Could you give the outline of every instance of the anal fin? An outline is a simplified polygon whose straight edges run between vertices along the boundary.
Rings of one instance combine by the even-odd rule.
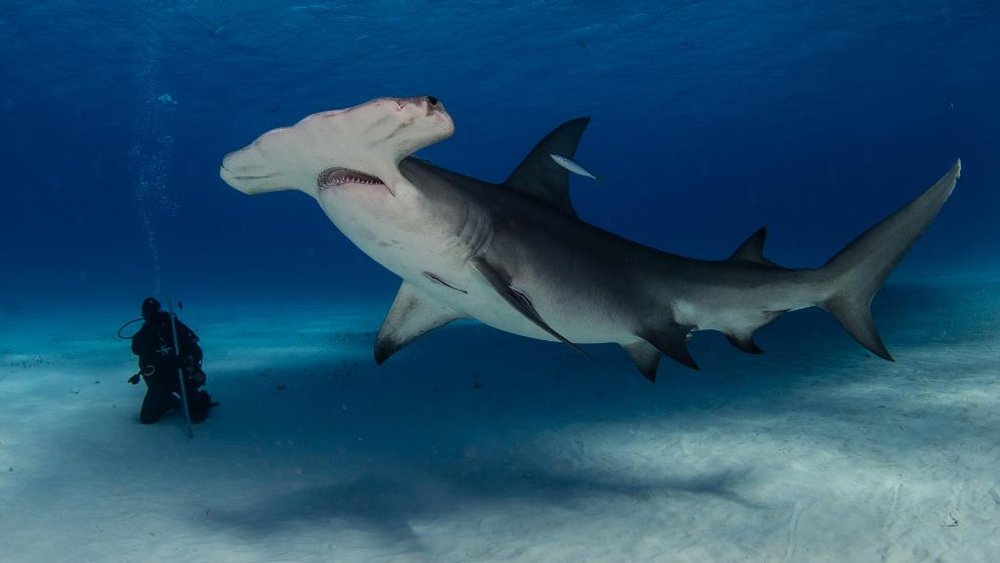
[[[461,313],[436,301],[424,292],[408,282],[403,281],[390,310],[382,324],[375,344],[374,355],[376,363],[380,365],[389,357],[423,334],[465,316]]]

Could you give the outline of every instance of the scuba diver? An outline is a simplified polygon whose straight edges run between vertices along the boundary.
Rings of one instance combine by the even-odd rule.
[[[161,305],[154,297],[148,297],[141,304],[143,324],[132,338],[131,351],[138,356],[139,371],[128,380],[131,384],[138,384],[141,375],[147,386],[139,417],[142,424],[156,423],[167,411],[182,407],[181,397],[186,395],[190,422],[199,423],[207,417],[211,408],[217,405],[206,391],[200,389],[205,383],[206,377],[201,367],[203,355],[198,336],[172,313],[161,311]],[[184,394],[180,388],[179,368],[183,371]],[[174,345],[174,334],[180,343]]]

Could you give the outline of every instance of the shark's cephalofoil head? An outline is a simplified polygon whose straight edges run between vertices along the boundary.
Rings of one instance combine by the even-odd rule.
[[[219,174],[227,184],[245,193],[252,194],[297,188],[317,198],[323,189],[344,186],[382,186],[394,194],[394,186],[402,179],[397,166],[400,161],[419,149],[449,137],[454,131],[453,121],[440,102],[433,95],[409,98],[381,98],[346,109],[329,111],[310,115],[291,127],[275,129],[262,135],[248,146],[225,156]]]

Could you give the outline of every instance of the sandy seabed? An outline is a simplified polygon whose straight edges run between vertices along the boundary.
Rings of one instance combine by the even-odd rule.
[[[427,335],[378,368],[370,358],[374,335],[390,301],[339,302],[190,303],[182,318],[202,336],[211,393],[222,403],[188,440],[179,414],[147,427],[136,422],[144,387],[125,383],[136,367],[127,342],[115,339],[115,329],[134,314],[139,303],[110,303],[99,310],[44,317],[26,310],[0,319],[0,561],[957,561],[995,561],[1000,551],[1000,283],[954,281],[890,286],[875,300],[876,319],[897,363],[872,358],[819,310],[794,313],[763,329],[757,339],[769,353],[753,357],[736,352],[719,335],[700,334],[690,343],[701,372],[663,361],[656,385],[647,384],[615,345],[587,347],[594,359],[583,359],[566,346],[514,337],[470,322]]]

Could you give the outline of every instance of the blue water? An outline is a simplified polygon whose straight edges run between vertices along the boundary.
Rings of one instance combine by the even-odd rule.
[[[488,561],[617,560],[989,560],[999,547],[997,328],[1000,317],[1000,1],[980,1],[453,1],[0,0],[0,506],[0,560]],[[617,345],[587,346],[590,361],[565,346],[505,334],[470,321],[435,330],[378,367],[371,359],[371,341],[400,281],[353,246],[310,199],[297,191],[246,197],[217,176],[224,155],[309,114],[382,97],[425,95],[439,97],[455,120],[456,135],[419,153],[443,167],[491,181],[502,181],[540,137],[568,118],[593,117],[576,156],[604,185],[573,176],[573,202],[583,220],[662,250],[703,258],[725,258],[756,228],[768,226],[767,258],[790,267],[819,266],[855,236],[920,193],[962,157],[962,181],[938,218],[911,250],[872,307],[895,364],[873,358],[821,310],[792,313],[758,332],[765,356],[742,355],[719,334],[700,334],[689,343],[700,373],[663,359],[657,384],[645,382]],[[188,441],[177,413],[150,428],[136,422],[143,389],[125,384],[136,360],[114,331],[152,294],[184,300],[183,318],[203,336],[210,392],[223,403]]]
[[[604,190],[575,177],[573,196],[581,217],[609,230],[664,250],[706,258],[723,258],[757,226],[769,226],[768,257],[791,267],[818,266],[855,235],[929,186],[960,156],[965,166],[957,193],[896,274],[901,277],[987,275],[998,270],[1000,160],[1000,4],[993,2],[627,2],[541,1],[523,2],[200,2],[7,2],[0,12],[0,163],[3,169],[0,232],[0,303],[8,309],[109,302],[134,309],[145,294],[262,300],[294,293],[342,299],[382,296],[389,304],[398,280],[351,246],[309,198],[290,192],[247,198],[217,178],[221,158],[269,129],[293,123],[309,113],[354,105],[375,97],[432,94],[442,100],[456,121],[456,136],[420,153],[442,166],[495,182],[504,179],[538,138],[562,121],[585,114],[594,118],[577,154],[581,162],[604,177]]]

